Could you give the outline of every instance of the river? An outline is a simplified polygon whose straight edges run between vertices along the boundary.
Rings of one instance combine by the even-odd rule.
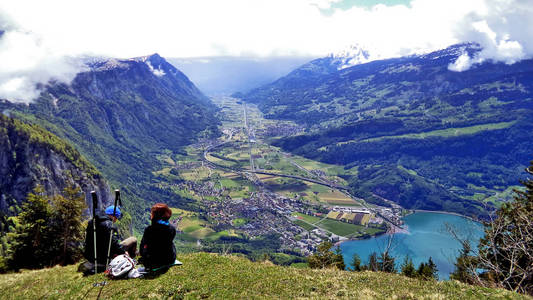
[[[483,226],[479,223],[460,216],[442,213],[424,212],[418,212],[407,216],[403,219],[409,233],[397,233],[393,235],[392,249],[391,253],[396,259],[398,269],[407,254],[413,261],[416,269],[421,262],[429,260],[430,255],[438,268],[439,279],[443,280],[449,278],[449,274],[454,270],[454,263],[461,247],[460,243],[446,230],[445,224],[449,224],[455,228],[459,235],[470,239],[472,246],[476,247],[480,239],[483,235]],[[371,239],[348,241],[341,243],[340,247],[347,266],[351,264],[353,254],[356,253],[360,256],[363,263],[368,262],[368,256],[373,252],[382,253],[388,241],[389,235],[382,235]]]

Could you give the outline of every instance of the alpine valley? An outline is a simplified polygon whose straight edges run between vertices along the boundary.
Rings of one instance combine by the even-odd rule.
[[[510,65],[486,61],[461,72],[449,70],[461,55],[475,56],[481,49],[476,44],[462,44],[429,54],[379,60],[360,49],[311,61],[269,84],[229,96],[207,97],[181,72],[157,54],[129,59],[84,59],[85,68],[68,84],[54,81],[40,87],[40,97],[29,104],[16,104],[8,99],[0,100],[0,144],[8,146],[0,150],[2,210],[8,232],[8,217],[18,214],[18,210],[8,208],[11,204],[19,206],[28,192],[39,183],[54,193],[69,184],[81,187],[84,193],[96,188],[103,203],[110,204],[109,186],[122,189],[127,224],[121,224],[138,236],[149,222],[149,208],[153,203],[164,202],[173,208],[173,221],[178,227],[176,246],[180,253],[201,251],[242,253],[253,260],[267,259],[278,264],[299,266],[325,240],[338,241],[367,238],[399,228],[405,214],[414,209],[444,211],[480,218],[511,198],[530,156],[533,145],[533,75],[533,60],[526,60]]]
[[[440,51],[419,55],[380,60],[346,66],[343,62],[350,61],[349,57],[341,60],[335,55],[313,60],[272,83],[243,94],[235,94],[247,102],[257,104],[266,118],[288,120],[305,127],[305,131],[295,136],[273,139],[271,143],[286,151],[326,163],[344,166],[345,169],[357,168],[357,174],[345,177],[353,194],[377,204],[384,204],[389,199],[405,208],[446,211],[477,217],[483,217],[502,202],[510,199],[511,190],[525,174],[524,169],[531,158],[533,143],[533,100],[533,60],[524,60],[513,64],[495,63],[487,60],[461,72],[452,71],[459,57],[467,55],[473,59],[482,49],[476,44],[459,44]],[[368,57],[368,53],[359,50],[358,55],[366,54],[358,62]]]

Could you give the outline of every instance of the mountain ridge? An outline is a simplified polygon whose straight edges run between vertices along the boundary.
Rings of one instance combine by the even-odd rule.
[[[274,145],[306,157],[349,167],[358,166],[364,171],[351,179],[351,186],[356,195],[378,201],[373,194],[400,202],[408,208],[428,208],[477,215],[501,200],[482,202],[518,183],[508,178],[520,178],[530,157],[527,149],[533,147],[529,120],[533,113],[533,60],[526,60],[510,65],[490,61],[474,64],[468,71],[456,72],[449,69],[460,56],[467,54],[473,58],[482,48],[473,43],[455,45],[445,49],[425,54],[374,61],[337,70],[328,58],[318,59],[274,82],[241,95],[244,101],[256,103],[267,118],[295,121],[308,127],[303,135],[273,141]],[[417,195],[416,190],[436,198],[426,203]],[[437,197],[450,198],[437,190],[446,190],[448,195],[454,195],[446,206]],[[454,208],[452,203],[479,206],[464,211],[462,206]],[[447,170],[441,164],[451,166]],[[381,136],[390,136],[385,141]],[[389,170],[389,174],[379,169]],[[410,169],[412,174],[403,170]]]
[[[46,86],[38,99],[28,105],[16,104],[4,101],[0,103],[0,110],[16,118],[38,124],[62,138],[68,140],[86,157],[117,187],[124,187],[126,197],[132,197],[128,207],[139,215],[143,210],[142,206],[148,206],[147,202],[157,199],[176,204],[187,201],[169,191],[160,190],[154,183],[154,176],[151,172],[160,164],[155,155],[166,149],[179,152],[182,146],[192,143],[200,136],[218,135],[216,108],[206,96],[202,94],[186,76],[159,56],[155,54],[138,59],[98,59],[89,64],[89,69],[77,74],[71,84],[59,83],[51,83]],[[142,224],[136,223],[138,230]],[[141,218],[133,218],[143,222]]]

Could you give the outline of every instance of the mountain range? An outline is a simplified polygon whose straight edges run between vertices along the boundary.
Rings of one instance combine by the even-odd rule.
[[[70,84],[52,82],[43,87],[39,98],[28,105],[0,101],[0,111],[21,120],[39,125],[75,146],[81,154],[96,166],[111,183],[114,187],[121,188],[125,193],[127,211],[136,216],[141,216],[150,202],[166,202],[175,206],[186,205],[187,201],[168,191],[162,190],[154,183],[155,177],[152,173],[158,166],[157,154],[165,150],[178,151],[183,145],[192,143],[200,137],[218,136],[218,127],[219,122],[215,116],[216,108],[196,87],[184,74],[158,55],[154,54],[149,56],[127,59],[86,59],[87,70],[78,73]],[[137,228],[149,220],[139,217],[133,219]]]
[[[308,130],[302,135],[271,141],[286,150],[311,158],[348,167],[358,166],[359,174],[348,179],[355,194],[381,203],[383,198],[397,202],[407,208],[450,211],[479,216],[509,198],[509,186],[516,185],[531,157],[533,145],[533,125],[530,120],[533,115],[533,60],[524,60],[511,65],[489,61],[473,65],[468,71],[454,72],[451,67],[461,55],[475,56],[481,49],[478,44],[460,44],[432,53],[373,61],[348,67],[339,65],[339,57],[330,56],[314,60],[271,83],[245,93],[235,94],[245,101],[257,104],[267,118],[289,120],[305,125]]]
[[[303,134],[270,140],[274,145],[296,154],[357,170],[357,175],[346,175],[352,194],[380,204],[392,200],[407,208],[451,211],[474,216],[481,216],[508,199],[531,155],[533,126],[530,121],[532,116],[533,60],[525,60],[512,65],[490,62],[478,64],[463,72],[451,71],[450,66],[465,53],[473,57],[481,48],[474,44],[461,44],[428,54],[369,61],[375,58],[366,50],[355,47],[348,52],[312,60],[274,82],[238,95],[248,102],[256,103],[267,118],[296,121],[307,128]],[[217,109],[205,95],[181,72],[157,54],[129,59],[85,59],[87,69],[79,73],[71,83],[52,82],[41,87],[41,96],[29,105],[15,104],[6,100],[0,101],[0,111],[25,122],[37,124],[70,143],[108,179],[113,187],[121,187],[125,193],[127,210],[140,217],[152,202],[166,202],[173,206],[196,210],[200,209],[195,201],[183,197],[162,186],[154,172],[162,166],[157,156],[166,151],[180,153],[182,147],[203,138],[219,136]],[[134,218],[135,228],[142,228],[148,220]]]

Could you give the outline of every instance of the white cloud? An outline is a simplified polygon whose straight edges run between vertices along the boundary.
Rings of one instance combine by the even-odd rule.
[[[68,82],[83,68],[77,61],[64,53],[55,51],[46,45],[46,41],[31,32],[21,30],[11,26],[8,30],[4,32],[0,39],[0,99],[4,98],[14,102],[27,102],[35,98],[39,95],[39,90],[35,87],[39,83],[46,83],[51,80],[56,80],[64,82]]]
[[[458,24],[455,31],[458,39],[464,41],[474,41],[480,44],[483,50],[474,57],[470,58],[469,66],[488,60],[512,64],[520,60],[533,57],[533,7],[530,0],[484,0],[484,9],[474,11]]]
[[[467,70],[471,67],[474,62],[469,56],[468,53],[464,52],[463,54],[458,57],[456,61],[448,66],[449,70],[457,72],[461,72]]]
[[[412,0],[409,6],[398,5],[394,6],[377,5],[371,8],[334,9],[331,4],[341,0],[190,0],[184,1],[104,0],[82,1],[56,0],[39,1],[3,0],[0,4],[0,29],[5,31],[0,40],[0,98],[27,100],[35,96],[34,86],[36,82],[44,83],[51,79],[69,81],[79,68],[70,58],[82,55],[99,55],[126,58],[157,52],[166,57],[253,56],[286,55],[319,56],[345,48],[348,44],[358,43],[373,52],[376,57],[390,57],[436,50],[458,42],[475,41],[486,47],[477,59],[493,59],[510,63],[530,56],[533,52],[533,12],[527,0]],[[20,88],[10,91],[8,82],[20,77]],[[321,9],[330,9],[329,13],[323,14]]]

